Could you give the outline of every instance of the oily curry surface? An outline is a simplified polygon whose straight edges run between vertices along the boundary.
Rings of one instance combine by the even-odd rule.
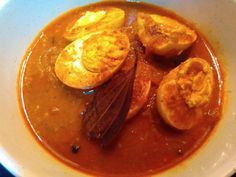
[[[96,143],[88,139],[81,131],[81,112],[84,111],[86,103],[92,99],[93,91],[82,90],[68,87],[61,82],[57,77],[54,71],[54,66],[59,53],[71,42],[63,37],[64,32],[69,23],[76,20],[82,11],[98,9],[107,6],[117,7],[125,10],[125,23],[128,24],[134,20],[137,12],[143,12],[154,13],[167,16],[177,20],[184,24],[189,25],[186,21],[174,14],[159,7],[149,5],[142,3],[123,3],[101,3],[73,10],[56,19],[40,32],[30,47],[23,62],[20,78],[20,91],[21,105],[24,111],[27,122],[33,130],[33,132],[46,149],[66,163],[78,169],[91,174],[109,176],[115,175],[126,176],[139,176],[157,173],[174,165],[186,158],[202,145],[213,130],[220,118],[222,103],[222,78],[217,59],[209,44],[200,33],[196,32],[198,37],[194,44],[180,55],[169,62],[165,62],[159,55],[154,55],[147,58],[146,64],[150,65],[150,77],[152,82],[148,99],[143,107],[135,117],[125,122],[119,135],[111,146],[103,148]],[[204,113],[204,117],[197,125],[190,129],[182,131],[171,127],[164,122],[156,107],[156,91],[162,78],[172,69],[179,65],[179,63],[190,57],[198,57],[203,58],[212,66],[215,84],[213,87],[212,96],[209,104],[209,108]]]

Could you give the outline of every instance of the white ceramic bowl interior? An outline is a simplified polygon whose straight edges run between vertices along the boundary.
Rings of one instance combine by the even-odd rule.
[[[31,177],[50,177],[54,176],[61,177],[86,176],[86,175],[66,166],[46,152],[35,140],[26,126],[20,112],[17,100],[17,79],[19,67],[26,50],[34,38],[42,28],[52,20],[63,12],[75,7],[94,2],[89,0],[80,1],[76,0],[56,0],[44,1],[38,0],[30,1],[20,0],[16,1],[10,0],[0,0],[0,75],[2,79],[0,86],[0,162],[14,174],[18,176]],[[236,104],[236,83],[234,77],[236,74],[236,50],[235,46],[236,40],[236,0],[196,0],[150,0],[149,2],[171,9],[183,17],[195,23],[211,43],[215,49],[226,71],[226,88],[225,86],[227,100],[224,108],[224,113],[217,129],[210,139],[194,156],[175,167],[159,175],[165,177],[171,176],[172,177],[207,177],[212,176],[217,177],[230,176],[236,168],[236,112],[235,108]]]

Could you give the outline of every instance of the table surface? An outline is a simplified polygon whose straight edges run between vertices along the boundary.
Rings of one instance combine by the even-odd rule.
[[[15,177],[11,174],[10,174],[0,163],[0,177]],[[236,177],[236,174],[232,176],[232,177]]]

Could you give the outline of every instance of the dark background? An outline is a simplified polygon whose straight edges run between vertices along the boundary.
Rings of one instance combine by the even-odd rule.
[[[0,177],[15,177],[9,173],[1,164],[0,162]]]
[[[15,176],[11,175],[0,163],[0,177],[13,177]],[[232,176],[232,177],[236,177],[236,174]]]

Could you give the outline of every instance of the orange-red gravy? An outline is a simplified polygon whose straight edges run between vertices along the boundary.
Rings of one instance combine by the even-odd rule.
[[[176,19],[186,24],[189,24],[173,13],[158,7],[141,3],[115,2],[104,2],[98,4],[76,9],[69,12],[56,19],[45,28],[41,32],[34,41],[25,56],[19,81],[21,102],[20,103],[24,111],[27,122],[31,126],[39,141],[54,155],[60,158],[62,161],[90,174],[110,176],[114,175],[127,176],[139,176],[156,173],[175,165],[191,154],[203,144],[216,125],[220,118],[222,107],[222,80],[218,62],[210,46],[202,36],[198,32],[198,39],[191,48],[178,57],[177,61],[183,60],[192,57],[200,57],[206,59],[214,69],[215,80],[216,84],[209,111],[205,113],[204,119],[195,127],[186,131],[179,131],[175,130],[164,123],[159,115],[155,105],[155,93],[158,86],[158,83],[167,72],[178,64],[178,62],[172,62],[171,64],[160,62],[160,58],[154,57],[148,61],[152,66],[152,85],[151,92],[148,103],[142,109],[137,116],[130,121],[126,122],[121,132],[114,145],[108,149],[104,149],[97,144],[88,140],[83,134],[80,134],[81,122],[80,112],[83,111],[85,104],[91,97],[82,93],[83,91],[70,88],[62,84],[56,77],[54,71],[54,64],[57,57],[60,52],[69,42],[63,38],[63,33],[68,23],[72,20],[78,18],[78,14],[83,11],[109,5],[118,7],[124,9],[127,15],[126,20],[131,20],[136,11],[142,11],[166,15]],[[72,153],[71,149],[73,145],[80,145],[79,153]]]

